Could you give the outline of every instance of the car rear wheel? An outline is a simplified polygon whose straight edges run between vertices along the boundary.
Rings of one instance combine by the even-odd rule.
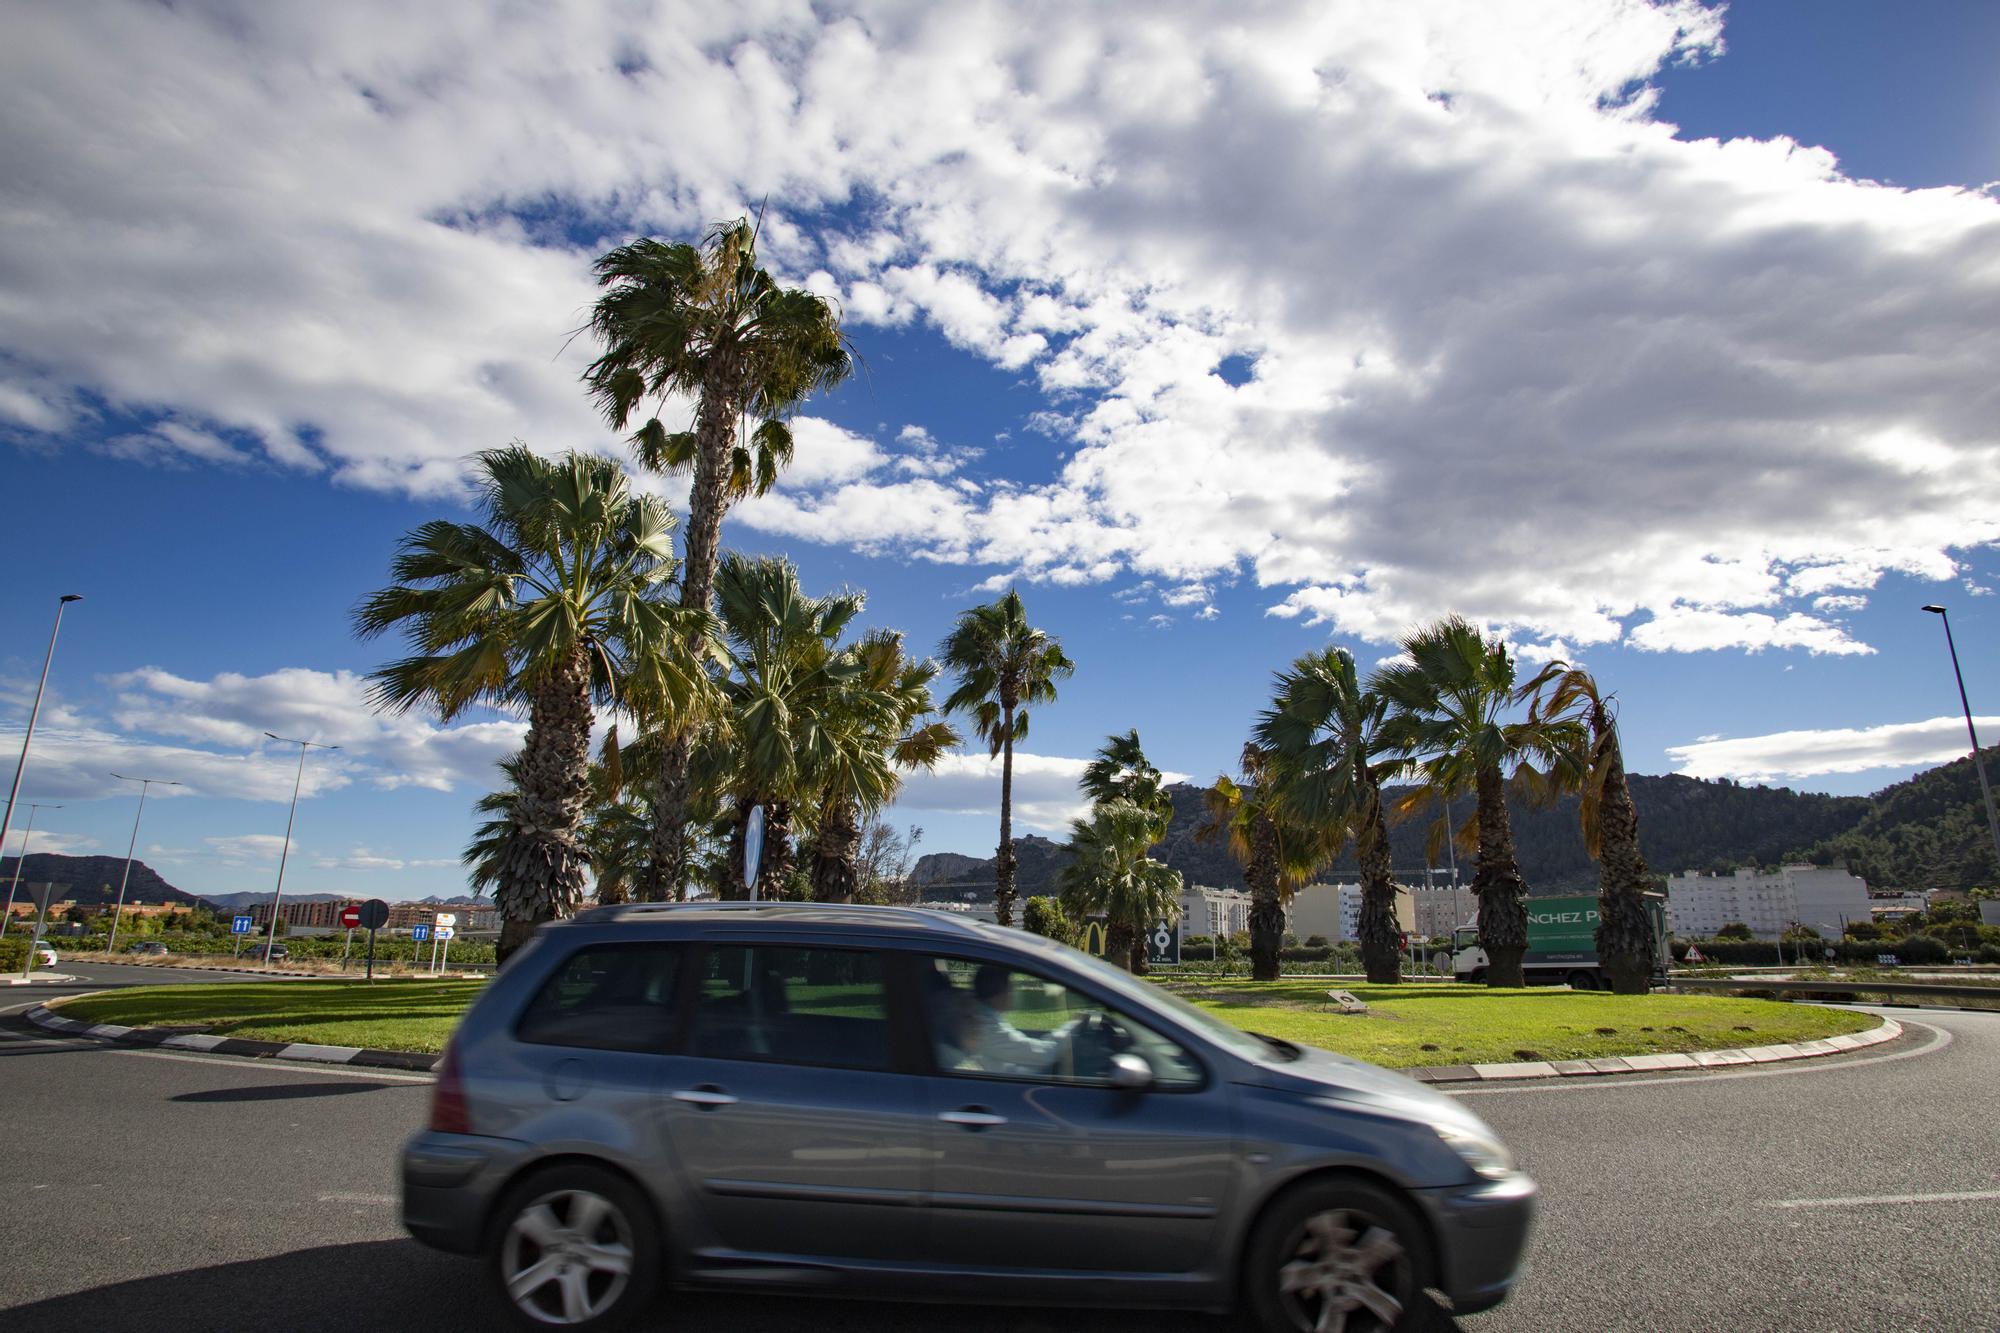
[[[1419,1326],[1422,1314],[1412,1313],[1432,1279],[1434,1263],[1426,1231],[1408,1205],[1388,1191],[1362,1182],[1342,1180],[1307,1186],[1279,1200],[1257,1223],[1248,1251],[1245,1292],[1254,1327],[1268,1333],[1382,1333]]]
[[[621,1328],[651,1303],[656,1291],[661,1260],[658,1227],[648,1202],[628,1180],[603,1168],[579,1164],[537,1173],[509,1192],[497,1212],[488,1247],[488,1264],[496,1292],[516,1327],[531,1329],[564,1328],[592,1333]]]
[[[1581,970],[1570,972],[1566,979],[1568,986],[1574,991],[1591,991],[1597,989],[1596,981],[1591,973]]]

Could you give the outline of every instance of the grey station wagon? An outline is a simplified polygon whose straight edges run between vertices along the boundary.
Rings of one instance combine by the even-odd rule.
[[[1175,1306],[1242,1311],[1251,1327],[1276,1330],[1375,1330],[1410,1326],[1433,1289],[1459,1314],[1496,1305],[1516,1279],[1536,1192],[1488,1127],[1462,1105],[1401,1076],[1343,1057],[1249,1034],[1085,954],[1026,934],[917,909],[740,903],[604,907],[542,930],[471,1006],[440,1063],[429,1125],[403,1149],[403,1222],[424,1243],[485,1259],[505,1310],[522,1326],[614,1327],[643,1312],[664,1284],[1045,1305]]]

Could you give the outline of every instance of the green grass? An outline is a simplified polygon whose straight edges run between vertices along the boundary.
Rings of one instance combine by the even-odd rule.
[[[478,981],[378,981],[340,980],[134,987],[75,999],[60,1006],[61,1015],[83,1021],[139,1027],[192,1027],[218,1036],[424,1052],[440,1052],[459,1018],[483,983]]]
[[[1371,1007],[1364,1015],[1343,1015],[1326,996],[1327,981],[1289,980],[1271,983],[1217,979],[1173,984],[1174,990],[1238,1026],[1396,1067],[1695,1051],[1805,1040],[1872,1028],[1877,1020],[1865,1014],[1769,1001],[1698,995],[1618,996],[1544,988],[1502,992],[1455,983],[1348,988]],[[428,1052],[440,1051],[481,983],[474,981],[394,981],[367,983],[352,980],[137,987],[77,999],[60,1006],[65,1017],[137,1027],[185,1026],[224,1036]],[[1034,1017],[1024,1011],[1016,1021],[1034,1027]]]
[[[1367,1014],[1343,1015],[1327,996],[1327,981],[1283,980],[1271,983],[1219,980],[1173,984],[1174,991],[1238,1026],[1393,1067],[1584,1058],[1745,1047],[1812,1039],[1873,1028],[1879,1021],[1870,1015],[1781,1002],[1692,995],[1623,996],[1548,988],[1496,990],[1457,983],[1343,987],[1370,1006]]]

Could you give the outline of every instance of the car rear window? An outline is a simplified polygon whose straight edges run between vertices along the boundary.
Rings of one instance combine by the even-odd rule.
[[[708,949],[700,978],[700,1007],[695,1019],[692,1054],[709,1058],[754,1060],[860,1069],[888,1069],[891,1065],[891,1046],[882,957],[872,951],[799,947],[723,945]]]
[[[517,1039],[529,1043],[608,1050],[667,1051],[673,1039],[674,1004],[683,946],[675,944],[617,944],[583,947],[559,966],[524,1012],[516,1028]]]

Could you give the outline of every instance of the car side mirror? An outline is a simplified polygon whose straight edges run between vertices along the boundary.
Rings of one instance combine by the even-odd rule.
[[[1117,1053],[1109,1057],[1108,1085],[1117,1090],[1133,1092],[1142,1091],[1154,1084],[1154,1074],[1149,1064],[1139,1056],[1128,1053]]]

